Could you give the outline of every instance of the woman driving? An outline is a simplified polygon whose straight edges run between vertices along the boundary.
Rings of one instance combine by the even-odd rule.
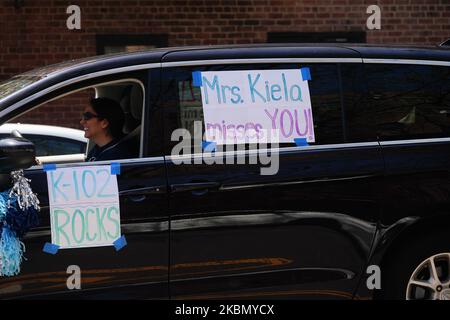
[[[132,151],[128,148],[126,143],[120,143],[124,136],[122,130],[124,123],[124,114],[120,105],[114,100],[107,98],[95,98],[90,101],[90,105],[86,107],[83,114],[80,123],[83,127],[85,133],[84,136],[92,141],[96,144],[89,152],[86,159],[88,161],[96,161],[134,158],[135,156]]]

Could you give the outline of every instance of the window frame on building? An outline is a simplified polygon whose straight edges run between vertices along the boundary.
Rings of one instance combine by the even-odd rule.
[[[101,55],[109,53],[105,48],[112,47],[116,47],[118,48],[125,47],[125,52],[129,52],[126,49],[127,46],[132,46],[141,47],[144,49],[148,49],[168,46],[168,34],[96,34],[96,51],[97,55]],[[116,52],[120,52],[124,50],[113,51]]]

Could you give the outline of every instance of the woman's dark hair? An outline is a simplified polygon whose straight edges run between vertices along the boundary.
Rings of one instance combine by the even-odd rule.
[[[115,138],[119,138],[123,135],[124,115],[124,113],[119,103],[109,98],[105,98],[95,98],[90,101],[92,107],[100,119],[107,119],[109,123],[107,129],[111,135]]]

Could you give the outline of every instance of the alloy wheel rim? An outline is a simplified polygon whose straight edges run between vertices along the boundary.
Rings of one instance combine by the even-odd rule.
[[[406,291],[406,300],[450,300],[450,252],[436,254],[422,261],[414,271],[409,279]]]

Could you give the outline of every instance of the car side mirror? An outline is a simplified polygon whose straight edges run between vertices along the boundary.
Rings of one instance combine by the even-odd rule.
[[[3,174],[10,173],[11,171],[28,168],[36,164],[35,159],[35,148],[34,144],[30,141],[22,137],[19,132],[12,131],[11,137],[5,138],[0,140],[0,173]]]

